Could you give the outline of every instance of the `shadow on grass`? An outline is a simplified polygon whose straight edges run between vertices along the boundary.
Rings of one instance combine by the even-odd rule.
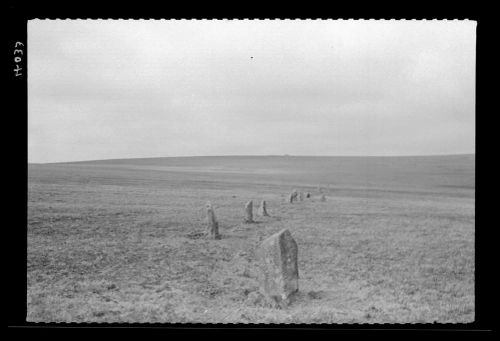
[[[262,221],[254,221],[256,220],[249,222],[248,221],[244,221],[243,224],[246,225],[261,224],[266,222]]]
[[[197,240],[211,240],[232,239],[246,239],[249,237],[245,236],[240,236],[224,233],[219,233],[218,237],[217,238],[213,238],[208,235],[206,231],[202,231],[198,230],[199,231],[191,231],[184,235],[187,238]],[[233,232],[233,230],[227,230],[227,232]]]
[[[312,301],[320,300],[325,298],[327,296],[325,291],[300,291],[300,290],[294,294],[290,297],[290,307],[296,305],[302,305],[307,302]]]

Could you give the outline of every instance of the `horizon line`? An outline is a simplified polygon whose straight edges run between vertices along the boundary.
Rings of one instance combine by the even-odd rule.
[[[196,158],[235,157],[293,157],[330,158],[334,157],[341,158],[383,158],[408,157],[435,157],[475,155],[477,153],[473,152],[471,153],[441,154],[415,154],[393,155],[304,155],[282,154],[251,155],[249,154],[225,155],[201,155],[179,156],[163,156],[141,157],[118,158],[100,159],[91,159],[67,161],[45,162],[28,162],[28,165],[33,164],[43,165],[46,164],[58,164],[73,163],[96,162],[110,161],[129,160],[154,159],[181,158]]]

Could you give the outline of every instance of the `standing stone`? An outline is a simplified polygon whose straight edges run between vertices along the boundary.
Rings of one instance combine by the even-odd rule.
[[[250,223],[254,222],[253,217],[253,203],[251,199],[245,206],[245,218],[244,222],[246,223]]]
[[[298,195],[299,201],[303,201],[304,200],[304,196],[303,192],[299,192]]]
[[[289,197],[289,203],[293,203],[294,200],[297,200],[298,193],[297,190],[293,190]]]
[[[257,210],[258,215],[263,216],[269,216],[266,209],[266,201],[264,200],[262,200],[260,205],[258,211]]]
[[[326,201],[326,197],[325,194],[322,194],[320,198],[321,203],[322,202],[325,202]]]
[[[290,302],[289,298],[298,290],[298,246],[288,229],[284,229],[264,240],[257,251],[260,269],[259,279],[261,292],[265,296],[272,302],[286,305]]]
[[[306,193],[306,198],[310,198],[310,196],[311,196],[309,192]]]
[[[215,215],[214,210],[210,202],[207,202],[206,206],[207,214],[207,235],[211,238],[216,239],[220,239],[219,229],[219,225]]]

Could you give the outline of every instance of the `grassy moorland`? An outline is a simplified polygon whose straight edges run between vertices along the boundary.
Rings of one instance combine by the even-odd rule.
[[[28,321],[156,322],[339,323],[471,322],[474,318],[474,263],[475,155],[418,157],[209,157],[112,160],[58,164],[30,164],[28,170]],[[258,294],[257,269],[254,251],[263,239],[285,227],[289,229],[299,245],[299,291],[289,308],[275,309],[262,303]],[[204,205],[211,200],[220,223],[221,240],[209,240],[202,236],[205,226]],[[262,199],[266,199],[271,217],[257,217],[256,224],[243,224],[244,204],[252,199],[255,205]],[[287,204],[284,197],[294,188],[311,192],[312,198],[300,203]],[[318,186],[322,186],[328,200],[320,203]]]

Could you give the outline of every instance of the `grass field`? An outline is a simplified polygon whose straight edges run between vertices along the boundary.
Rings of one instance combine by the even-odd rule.
[[[475,155],[419,157],[208,157],[111,160],[58,164],[29,164],[28,169],[28,248],[27,280],[28,321],[107,322],[316,323],[347,323],[474,322]],[[270,308],[259,301],[255,249],[263,239],[284,228],[289,228],[299,247],[299,292],[290,306],[284,309]],[[211,200],[220,223],[221,240],[209,240],[200,235],[205,229],[204,206]],[[256,224],[243,224],[244,204],[251,199],[256,206],[261,199],[266,199],[271,217],[257,217]],[[300,203],[286,204],[286,195],[294,188],[311,192],[312,198]],[[319,202],[319,185],[327,196],[327,202]]]

